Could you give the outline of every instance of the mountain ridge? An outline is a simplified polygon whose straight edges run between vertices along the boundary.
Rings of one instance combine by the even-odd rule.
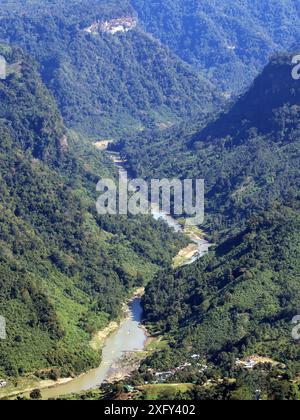
[[[254,211],[261,211],[273,201],[283,201],[288,194],[296,195],[299,178],[297,171],[299,142],[297,141],[300,92],[300,84],[292,78],[291,56],[279,57],[273,60],[256,80],[247,93],[225,112],[220,114],[202,128],[188,127],[173,128],[163,133],[155,132],[136,137],[126,142],[121,153],[138,176],[167,178],[178,177],[182,179],[199,178],[204,179],[206,184],[206,228],[215,232],[235,228],[245,221]],[[166,152],[163,157],[157,158],[162,147]]]
[[[186,369],[168,376],[170,383],[197,382],[193,393],[184,395],[187,399],[251,400],[259,388],[263,400],[299,400],[299,344],[292,334],[292,321],[297,314],[300,275],[299,174],[300,143],[299,139],[300,83],[292,78],[292,63],[290,55],[272,60],[246,94],[226,113],[219,116],[198,134],[188,135],[189,141],[182,142],[192,150],[180,156],[182,177],[202,177],[207,181],[206,202],[206,227],[212,241],[216,244],[209,254],[189,267],[159,273],[147,288],[144,299],[145,323],[155,336],[162,334],[166,344],[163,350],[150,356],[141,366],[136,378],[148,378],[149,371],[154,375],[159,372],[172,370],[172,366],[187,365]],[[145,160],[134,154],[134,161],[140,164],[134,168],[148,174],[157,163],[151,159],[144,165]],[[157,147],[166,147],[163,143],[171,141],[167,138],[158,140]],[[136,146],[142,154],[148,155],[142,143]],[[167,161],[173,162],[175,153],[171,149]],[[171,168],[162,163],[160,175]],[[190,361],[195,356],[201,363],[196,364]],[[207,368],[199,372],[199,364]]]
[[[146,33],[140,25],[127,32],[91,34],[83,30],[95,22],[109,20],[127,16],[135,16],[135,12],[128,2],[123,3],[114,1],[89,3],[85,0],[80,0],[75,10],[65,1],[50,7],[51,14],[47,12],[48,8],[37,7],[44,3],[39,1],[34,12],[30,14],[31,4],[25,6],[26,18],[22,14],[23,6],[16,2],[15,6],[6,6],[1,22],[0,37],[3,41],[19,45],[36,59],[40,63],[43,80],[54,95],[68,127],[89,135],[93,138],[102,136],[118,138],[133,131],[139,131],[147,127],[155,127],[161,124],[169,125],[195,113],[212,110],[222,99],[213,85],[170,51],[152,36]]]
[[[263,2],[250,0],[243,1],[235,0],[225,3],[220,0],[215,0],[210,2],[189,0],[159,0],[155,2],[148,0],[132,0],[132,5],[136,10],[147,31],[152,33],[180,57],[204,73],[219,89],[227,94],[239,94],[246,89],[259,72],[266,64],[273,53],[279,51],[290,51],[299,38],[300,27],[299,23],[300,5],[293,0],[273,2],[269,0]]]
[[[0,376],[7,378],[17,378],[35,374],[34,381],[41,377],[71,377],[98,365],[101,356],[88,345],[92,335],[106,326],[110,320],[119,318],[122,304],[136,288],[144,285],[161,266],[172,263],[172,258],[186,241],[171,232],[161,223],[157,223],[150,218],[126,218],[100,217],[96,212],[96,185],[101,175],[114,177],[115,173],[109,160],[92,146],[82,146],[87,141],[66,130],[52,96],[42,83],[35,63],[18,49],[6,45],[0,47],[0,52],[10,64],[18,60],[21,64],[19,71],[0,81],[1,108],[0,113],[0,177],[1,181],[0,254],[0,314],[7,319],[7,340],[0,340]]]

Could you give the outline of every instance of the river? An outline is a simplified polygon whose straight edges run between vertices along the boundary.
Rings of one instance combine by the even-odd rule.
[[[180,262],[180,266],[184,266],[189,265],[195,262],[200,258],[207,254],[211,245],[204,237],[202,233],[199,229],[195,227],[191,230],[182,226],[178,221],[169,215],[159,210],[158,206],[152,206],[151,214],[155,220],[162,220],[166,222],[170,228],[174,229],[177,233],[181,233],[186,235],[191,240],[191,244],[186,248],[188,251],[186,255],[190,254],[190,256],[184,258],[184,261]],[[180,251],[184,254],[184,250]]]
[[[128,316],[121,323],[118,329],[106,339],[102,352],[102,361],[99,367],[86,373],[75,379],[63,385],[57,385],[51,388],[42,390],[42,395],[44,399],[55,398],[64,395],[83,392],[98,387],[111,377],[117,376],[118,371],[122,370],[120,363],[126,354],[139,352],[144,350],[147,337],[145,329],[141,326],[142,318],[141,297],[135,297],[128,307]],[[189,253],[183,256],[179,266],[191,264],[208,252],[210,244],[205,240],[200,232],[196,230],[188,232],[182,226],[179,222],[170,216],[160,211],[158,207],[152,206],[152,215],[155,220],[164,220],[170,228],[174,229],[176,232],[185,233],[191,240]],[[119,169],[123,168],[124,163],[119,157],[117,153],[112,155],[115,165]]]
[[[145,330],[141,326],[142,311],[141,302],[141,298],[135,298],[129,305],[129,309],[128,316],[121,323],[117,331],[109,336],[102,351],[102,361],[99,367],[86,373],[64,385],[59,385],[42,391],[43,399],[56,398],[62,395],[77,393],[99,387],[108,377],[115,375],[120,368],[117,363],[128,353],[132,353],[140,351],[144,349],[147,338]]]

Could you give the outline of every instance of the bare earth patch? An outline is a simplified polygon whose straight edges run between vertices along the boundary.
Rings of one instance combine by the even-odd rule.
[[[190,243],[186,248],[182,249],[174,259],[173,262],[173,267],[176,268],[180,267],[181,266],[187,261],[188,261],[194,257],[198,252],[198,247],[196,244]]]
[[[94,145],[98,150],[102,150],[103,151],[107,150],[108,146],[114,141],[112,140],[100,140],[102,141],[98,141],[94,143]]]
[[[102,348],[104,344],[106,339],[114,332],[119,328],[119,323],[115,322],[111,322],[106,328],[96,333],[90,342],[90,346],[94,349],[92,350],[98,351]]]

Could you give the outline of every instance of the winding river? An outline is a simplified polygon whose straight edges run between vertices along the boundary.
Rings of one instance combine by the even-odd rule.
[[[99,367],[84,374],[63,385],[56,385],[50,388],[42,390],[43,399],[57,398],[62,395],[66,395],[76,393],[93,389],[98,387],[110,378],[115,376],[121,368],[120,363],[126,354],[139,352],[144,350],[147,337],[145,329],[141,326],[142,314],[141,298],[137,297],[128,305],[128,316],[121,323],[118,329],[106,339],[102,352],[102,361]],[[191,245],[192,250],[189,256],[184,258],[184,260],[180,265],[187,265],[192,263],[207,253],[210,245],[202,236],[194,233],[190,233]],[[155,220],[164,220],[169,226],[177,232],[186,233],[183,227],[172,217],[162,212],[154,206],[152,209],[152,215]],[[123,168],[124,163],[115,153],[113,156],[115,165],[119,169]]]

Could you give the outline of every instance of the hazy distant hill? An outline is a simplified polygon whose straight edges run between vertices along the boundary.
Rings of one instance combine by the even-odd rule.
[[[251,83],[253,79],[267,62],[274,51],[283,51],[300,42],[300,5],[298,0],[232,0],[228,1],[218,0],[156,0],[132,0],[132,3],[144,25],[145,29],[159,39],[180,57],[198,69],[202,69],[210,80],[224,91],[236,93]]]

